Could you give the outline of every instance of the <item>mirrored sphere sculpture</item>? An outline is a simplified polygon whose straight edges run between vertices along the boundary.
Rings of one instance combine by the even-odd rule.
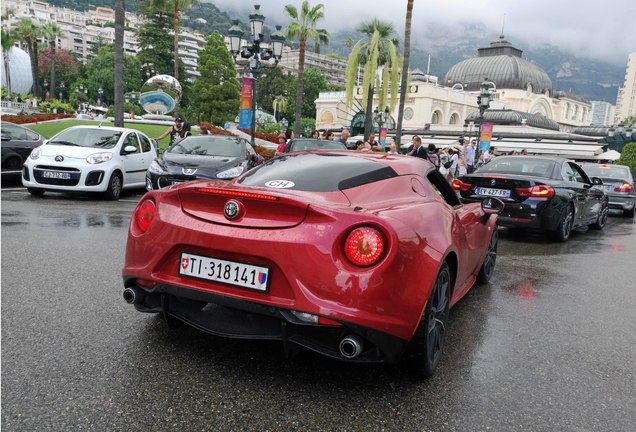
[[[173,111],[180,100],[182,95],[182,88],[179,82],[173,77],[169,75],[162,75],[156,75],[147,80],[142,87],[139,102],[141,106],[147,113],[152,114],[164,115]]]

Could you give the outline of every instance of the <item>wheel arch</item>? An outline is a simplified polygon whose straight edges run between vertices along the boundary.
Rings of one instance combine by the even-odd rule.
[[[451,278],[451,290],[450,297],[452,298],[454,291],[458,268],[458,259],[456,254],[453,250],[445,257],[444,261],[448,264]]]

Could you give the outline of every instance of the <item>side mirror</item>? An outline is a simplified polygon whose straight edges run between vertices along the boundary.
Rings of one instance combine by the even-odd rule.
[[[1,141],[11,141],[11,137],[8,135],[2,134],[1,137]]]
[[[597,177],[591,177],[592,185],[603,185],[603,180]]]
[[[129,145],[124,147],[124,152],[125,154],[129,154],[137,152],[137,148],[131,145]]]
[[[488,197],[481,201],[481,208],[484,213],[489,215],[492,214],[500,214],[505,207],[505,203],[498,198]]]

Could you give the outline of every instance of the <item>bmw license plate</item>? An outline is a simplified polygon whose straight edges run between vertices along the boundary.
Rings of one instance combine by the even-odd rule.
[[[605,184],[607,185],[604,185],[605,192],[612,192],[614,188],[614,186],[610,184]]]
[[[474,190],[477,195],[488,196],[500,197],[509,198],[510,196],[510,190],[506,190],[490,188],[478,187]]]
[[[186,253],[182,253],[179,265],[179,275],[189,276],[201,279],[215,281],[231,285],[255,290],[263,292],[267,291],[269,280],[269,268],[203,256]]]
[[[42,171],[42,177],[45,178],[59,179],[70,180],[71,178],[71,174],[67,172],[49,171]]]

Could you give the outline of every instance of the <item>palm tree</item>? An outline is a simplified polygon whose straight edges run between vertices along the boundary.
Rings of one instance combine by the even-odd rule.
[[[398,117],[395,141],[398,147],[400,146],[401,140],[403,117],[407,88],[407,84],[410,54],[411,25],[414,0],[407,0],[407,6],[405,26],[404,47],[404,54],[402,68],[402,72],[400,88],[400,95],[398,113]]]
[[[51,93],[55,95],[56,81],[56,57],[57,39],[61,34],[61,30],[57,23],[53,22],[47,22],[42,28],[42,33],[49,41],[49,45],[51,53],[50,78]]]
[[[40,32],[39,27],[26,17],[22,17],[13,31],[17,39],[25,42],[30,59],[32,72],[33,86],[33,92],[37,97],[41,97],[41,90],[39,84],[39,78],[37,56],[37,39]]]
[[[386,106],[390,86],[391,100],[391,111],[395,106],[397,99],[399,72],[399,57],[397,51],[399,41],[393,37],[395,32],[392,24],[374,18],[371,22],[361,24],[356,30],[366,36],[355,44],[349,56],[346,72],[346,105],[351,106],[358,67],[364,64],[364,72],[362,86],[362,105],[366,112],[365,121],[365,140],[371,131],[374,93],[376,86],[379,91],[379,109]],[[381,71],[381,82],[377,70]]]
[[[308,40],[326,43],[329,41],[329,33],[324,29],[316,29],[317,21],[324,19],[324,4],[319,4],[312,8],[307,0],[304,0],[301,6],[300,14],[294,5],[285,5],[285,11],[293,21],[289,24],[285,30],[286,36],[289,40],[296,38],[299,40],[299,60],[296,99],[295,128],[296,137],[300,136],[301,126],[302,101],[304,85],[304,67],[306,44]]]
[[[4,73],[6,78],[6,83],[8,98],[11,99],[11,95],[12,91],[11,82],[10,69],[9,65],[10,61],[9,56],[10,52],[13,48],[15,43],[17,40],[11,33],[2,29],[1,32],[1,43],[3,55],[5,69]]]
[[[274,117],[276,120],[276,113],[277,111],[281,112],[286,110],[288,105],[288,98],[282,95],[279,95],[274,98],[272,105],[273,105],[274,113]]]
[[[114,64],[114,125],[117,127],[124,127],[124,90],[123,67],[124,43],[125,8],[125,0],[116,0],[115,7],[115,41]]]

